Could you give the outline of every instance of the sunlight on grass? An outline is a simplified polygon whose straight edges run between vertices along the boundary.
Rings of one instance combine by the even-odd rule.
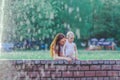
[[[16,60],[21,59],[30,59],[34,60],[32,59],[43,60],[52,60],[51,56],[50,55],[49,51],[15,51],[13,52],[5,52],[1,53],[0,59],[16,59],[14,60],[18,59]],[[77,51],[79,52],[78,58],[81,60],[115,60],[120,59],[120,51],[90,51],[81,50]]]

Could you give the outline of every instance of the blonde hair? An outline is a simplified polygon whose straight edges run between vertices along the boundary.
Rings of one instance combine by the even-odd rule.
[[[74,34],[72,31],[70,31],[68,32],[67,33],[66,37],[69,38],[75,35]]]

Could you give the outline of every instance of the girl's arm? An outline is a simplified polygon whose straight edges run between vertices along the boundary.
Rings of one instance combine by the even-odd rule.
[[[78,60],[78,52],[76,44],[74,46],[75,52],[75,56]]]

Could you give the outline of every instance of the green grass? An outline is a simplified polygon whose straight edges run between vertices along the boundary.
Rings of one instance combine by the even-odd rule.
[[[23,59],[21,60],[26,59],[30,59],[34,60],[32,59],[43,60],[52,60],[52,57],[51,59],[49,51],[16,51],[12,52],[1,52],[0,57],[1,61],[3,59],[11,59],[9,60],[14,59]],[[79,55],[78,56],[79,60],[115,60],[120,59],[120,51],[90,51],[80,50],[78,51]]]

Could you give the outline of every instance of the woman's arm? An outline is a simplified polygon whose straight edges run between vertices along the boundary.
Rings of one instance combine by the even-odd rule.
[[[59,56],[56,54],[54,54],[53,59],[56,60],[64,60],[71,61],[71,58],[70,58],[63,56]],[[55,53],[55,52],[54,51],[54,53]]]
[[[63,49],[62,53],[63,51],[63,56],[66,56],[65,52],[66,48],[66,43],[65,45],[64,43]]]

